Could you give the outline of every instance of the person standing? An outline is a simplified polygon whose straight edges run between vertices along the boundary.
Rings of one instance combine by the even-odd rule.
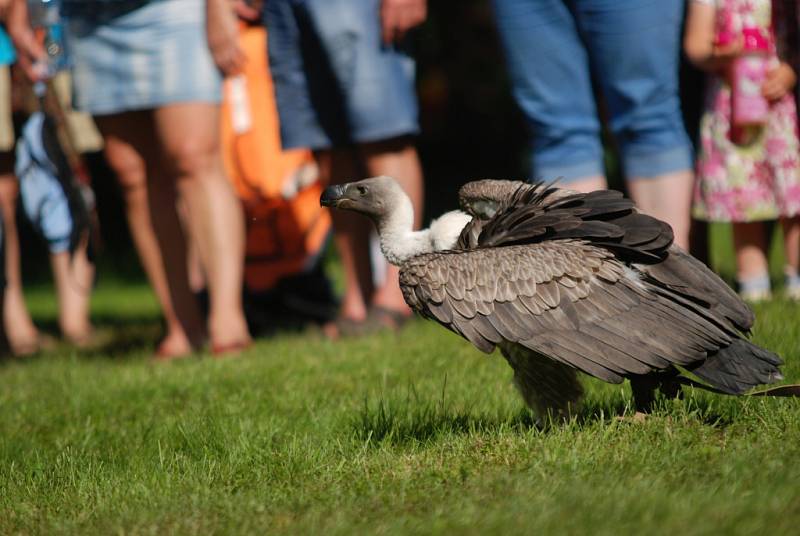
[[[610,2],[606,0],[492,0],[498,28],[509,68],[514,96],[527,120],[531,136],[532,178],[545,180],[558,179],[564,187],[585,191],[605,188],[604,151],[600,138],[601,128],[593,87],[597,88],[608,112],[608,125],[621,152],[621,162],[630,195],[642,210],[669,223],[673,228],[676,244],[688,250],[691,192],[693,180],[691,145],[683,126],[678,91],[679,42],[684,0],[636,0]]]
[[[789,298],[800,300],[800,141],[798,137],[798,121],[794,90],[797,80],[795,58],[778,58],[779,48],[794,57],[798,51],[776,46],[771,0],[694,0],[690,3],[684,46],[688,57],[695,65],[709,73],[705,110],[701,123],[701,143],[697,165],[698,178],[694,198],[694,213],[698,220],[732,222],[739,292],[747,301],[759,301],[771,296],[767,255],[768,245],[765,221],[780,219],[783,228],[785,264],[785,290]],[[756,100],[737,98],[743,88],[736,76],[735,62],[748,61],[752,55],[756,66],[763,61],[766,68],[764,80],[754,87]],[[749,102],[756,102],[765,114],[755,123],[755,117],[743,117]],[[794,0],[775,1],[776,7]]]
[[[125,190],[128,220],[142,261],[167,317],[168,331],[156,354],[161,358],[178,357],[200,347],[208,336],[213,353],[237,352],[251,342],[241,303],[244,238],[244,225],[241,207],[224,173],[219,144],[219,107],[222,76],[236,73],[245,59],[238,46],[236,19],[228,0],[172,0],[119,2],[104,0],[63,0],[63,10],[68,19],[67,43],[72,55],[76,107],[93,115],[104,139],[108,158]],[[13,1],[9,27],[20,54],[20,64],[35,79],[44,52],[35,45],[27,20],[24,0]],[[208,282],[210,301],[210,314],[205,322],[187,281],[187,239],[178,210],[179,203],[186,211],[186,231],[199,252]]]
[[[25,302],[21,268],[21,249],[17,224],[17,209],[19,205],[20,189],[19,179],[15,174],[14,169],[17,159],[14,153],[16,139],[12,118],[12,89],[10,66],[16,59],[16,52],[5,30],[0,27],[0,212],[2,216],[3,246],[3,270],[5,277],[2,301],[2,334],[11,354],[18,357],[31,355],[54,345],[54,341],[48,336],[40,332],[33,323]],[[69,242],[48,243],[49,256],[58,299],[58,324],[63,339],[70,344],[82,348],[94,347],[98,340],[90,320],[90,302],[94,273],[94,264],[90,261],[88,251],[88,240],[84,237],[71,248]],[[68,228],[73,224],[58,219],[73,214],[41,214],[49,219],[51,225],[56,222]],[[0,8],[0,16],[5,14]]]
[[[415,63],[403,46],[407,31],[426,20],[426,0],[269,0],[263,10],[267,29],[270,66],[274,81],[284,148],[308,147],[314,150],[323,180],[332,184],[346,182],[356,176],[390,175],[398,180],[412,199],[419,226],[422,212],[423,182],[422,171],[412,137],[419,132],[414,78]],[[399,273],[396,268],[388,266],[374,278],[370,264],[370,229],[350,213],[333,213],[334,237],[344,269],[345,289],[338,320],[324,328],[330,338],[363,333],[379,327],[398,328],[410,314],[399,288]]]

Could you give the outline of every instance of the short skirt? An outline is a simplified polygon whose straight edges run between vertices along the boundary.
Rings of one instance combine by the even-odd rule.
[[[74,14],[68,18],[66,37],[68,54],[73,67],[74,107],[94,115],[107,115],[131,111],[151,109],[174,103],[187,102],[220,102],[222,76],[215,64],[208,48],[205,27],[204,0],[157,0],[132,6],[127,3],[98,3],[99,14]]]

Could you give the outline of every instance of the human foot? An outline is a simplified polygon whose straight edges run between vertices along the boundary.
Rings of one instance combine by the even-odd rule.
[[[15,289],[8,289],[3,296],[3,331],[11,354],[18,357],[22,357],[36,353],[40,350],[40,334],[32,321],[20,291],[15,293]]]
[[[212,343],[211,350],[212,355],[216,358],[236,357],[248,349],[252,346],[252,341],[248,338],[247,340],[235,341],[224,344]]]
[[[153,359],[157,361],[167,361],[189,357],[192,353],[193,349],[188,339],[185,334],[181,333],[170,332],[161,340],[156,349]]]
[[[56,346],[56,342],[54,338],[46,334],[35,332],[33,337],[29,339],[15,338],[12,342],[11,338],[7,340],[9,352],[15,357],[28,357],[43,351],[51,350]]]
[[[323,325],[321,329],[324,336],[331,340],[363,336],[386,330],[396,331],[402,328],[411,318],[410,310],[398,310],[376,305],[372,305],[368,310],[366,316],[362,319],[357,319],[341,316],[333,321]]]

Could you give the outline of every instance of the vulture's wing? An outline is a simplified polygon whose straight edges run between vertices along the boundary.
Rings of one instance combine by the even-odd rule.
[[[748,332],[754,323],[753,313],[731,288],[706,266],[671,243],[673,237],[671,228],[665,223],[636,211],[632,202],[616,191],[600,191],[587,194],[540,184],[531,184],[506,180],[480,180],[465,184],[459,191],[459,199],[463,208],[492,206],[495,210],[490,218],[480,214],[464,229],[458,247],[465,249],[521,243],[532,243],[563,238],[580,238],[614,251],[623,261],[636,262],[652,283],[665,287],[725,317],[741,331]]]
[[[744,301],[718,276],[704,264],[678,247],[674,245],[669,249],[669,254],[663,262],[647,265],[636,265],[652,283],[666,288],[724,317],[734,324],[738,330],[747,333],[752,328],[754,321],[754,314]]]
[[[643,374],[676,364],[690,367],[704,361],[708,354],[728,346],[739,336],[734,326],[723,317],[662,286],[652,284],[614,257],[612,252],[583,241],[565,239],[535,244],[432,253],[411,259],[401,268],[400,283],[407,303],[419,313],[435,320],[462,336],[487,353],[503,340],[519,344],[606,381],[618,382],[628,374]]]
[[[484,180],[466,184],[459,193],[462,206],[476,214],[480,214],[474,207],[484,207],[489,195],[497,195],[494,199],[496,210],[490,218],[477,216],[464,229],[459,240],[458,249],[469,249],[534,243],[552,240],[580,238],[614,251],[620,259],[630,262],[656,263],[664,259],[673,239],[673,233],[669,225],[650,216],[637,212],[631,200],[624,198],[620,192],[609,190],[581,193],[554,188],[544,185],[531,185],[517,182]]]

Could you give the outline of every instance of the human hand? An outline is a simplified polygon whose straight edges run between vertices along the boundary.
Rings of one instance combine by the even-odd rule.
[[[770,70],[767,73],[766,79],[762,86],[762,94],[768,101],[775,101],[780,99],[789,92],[795,85],[797,81],[797,76],[791,66],[782,61],[777,67]]]
[[[261,11],[263,7],[263,0],[233,0],[235,14],[241,19],[248,22],[255,22],[259,20],[261,16]]]
[[[387,45],[400,40],[410,29],[423,23],[427,16],[427,4],[426,0],[382,0],[380,12],[383,42]]]
[[[240,45],[237,17],[232,4],[227,0],[206,0],[207,13],[206,30],[209,49],[216,64],[224,76],[232,76],[241,72],[246,61],[246,56]]]
[[[33,82],[44,80],[47,76],[47,54],[42,44],[35,36],[29,20],[27,4],[26,0],[11,0],[7,3],[5,16],[6,28],[16,50],[18,64],[28,78]]]
[[[6,17],[10,6],[13,0],[0,0],[0,21],[5,20]]]
[[[710,69],[721,73],[727,70],[733,60],[738,57],[742,53],[744,45],[743,37],[739,35],[736,40],[723,44],[713,44],[711,55],[707,62]]]

